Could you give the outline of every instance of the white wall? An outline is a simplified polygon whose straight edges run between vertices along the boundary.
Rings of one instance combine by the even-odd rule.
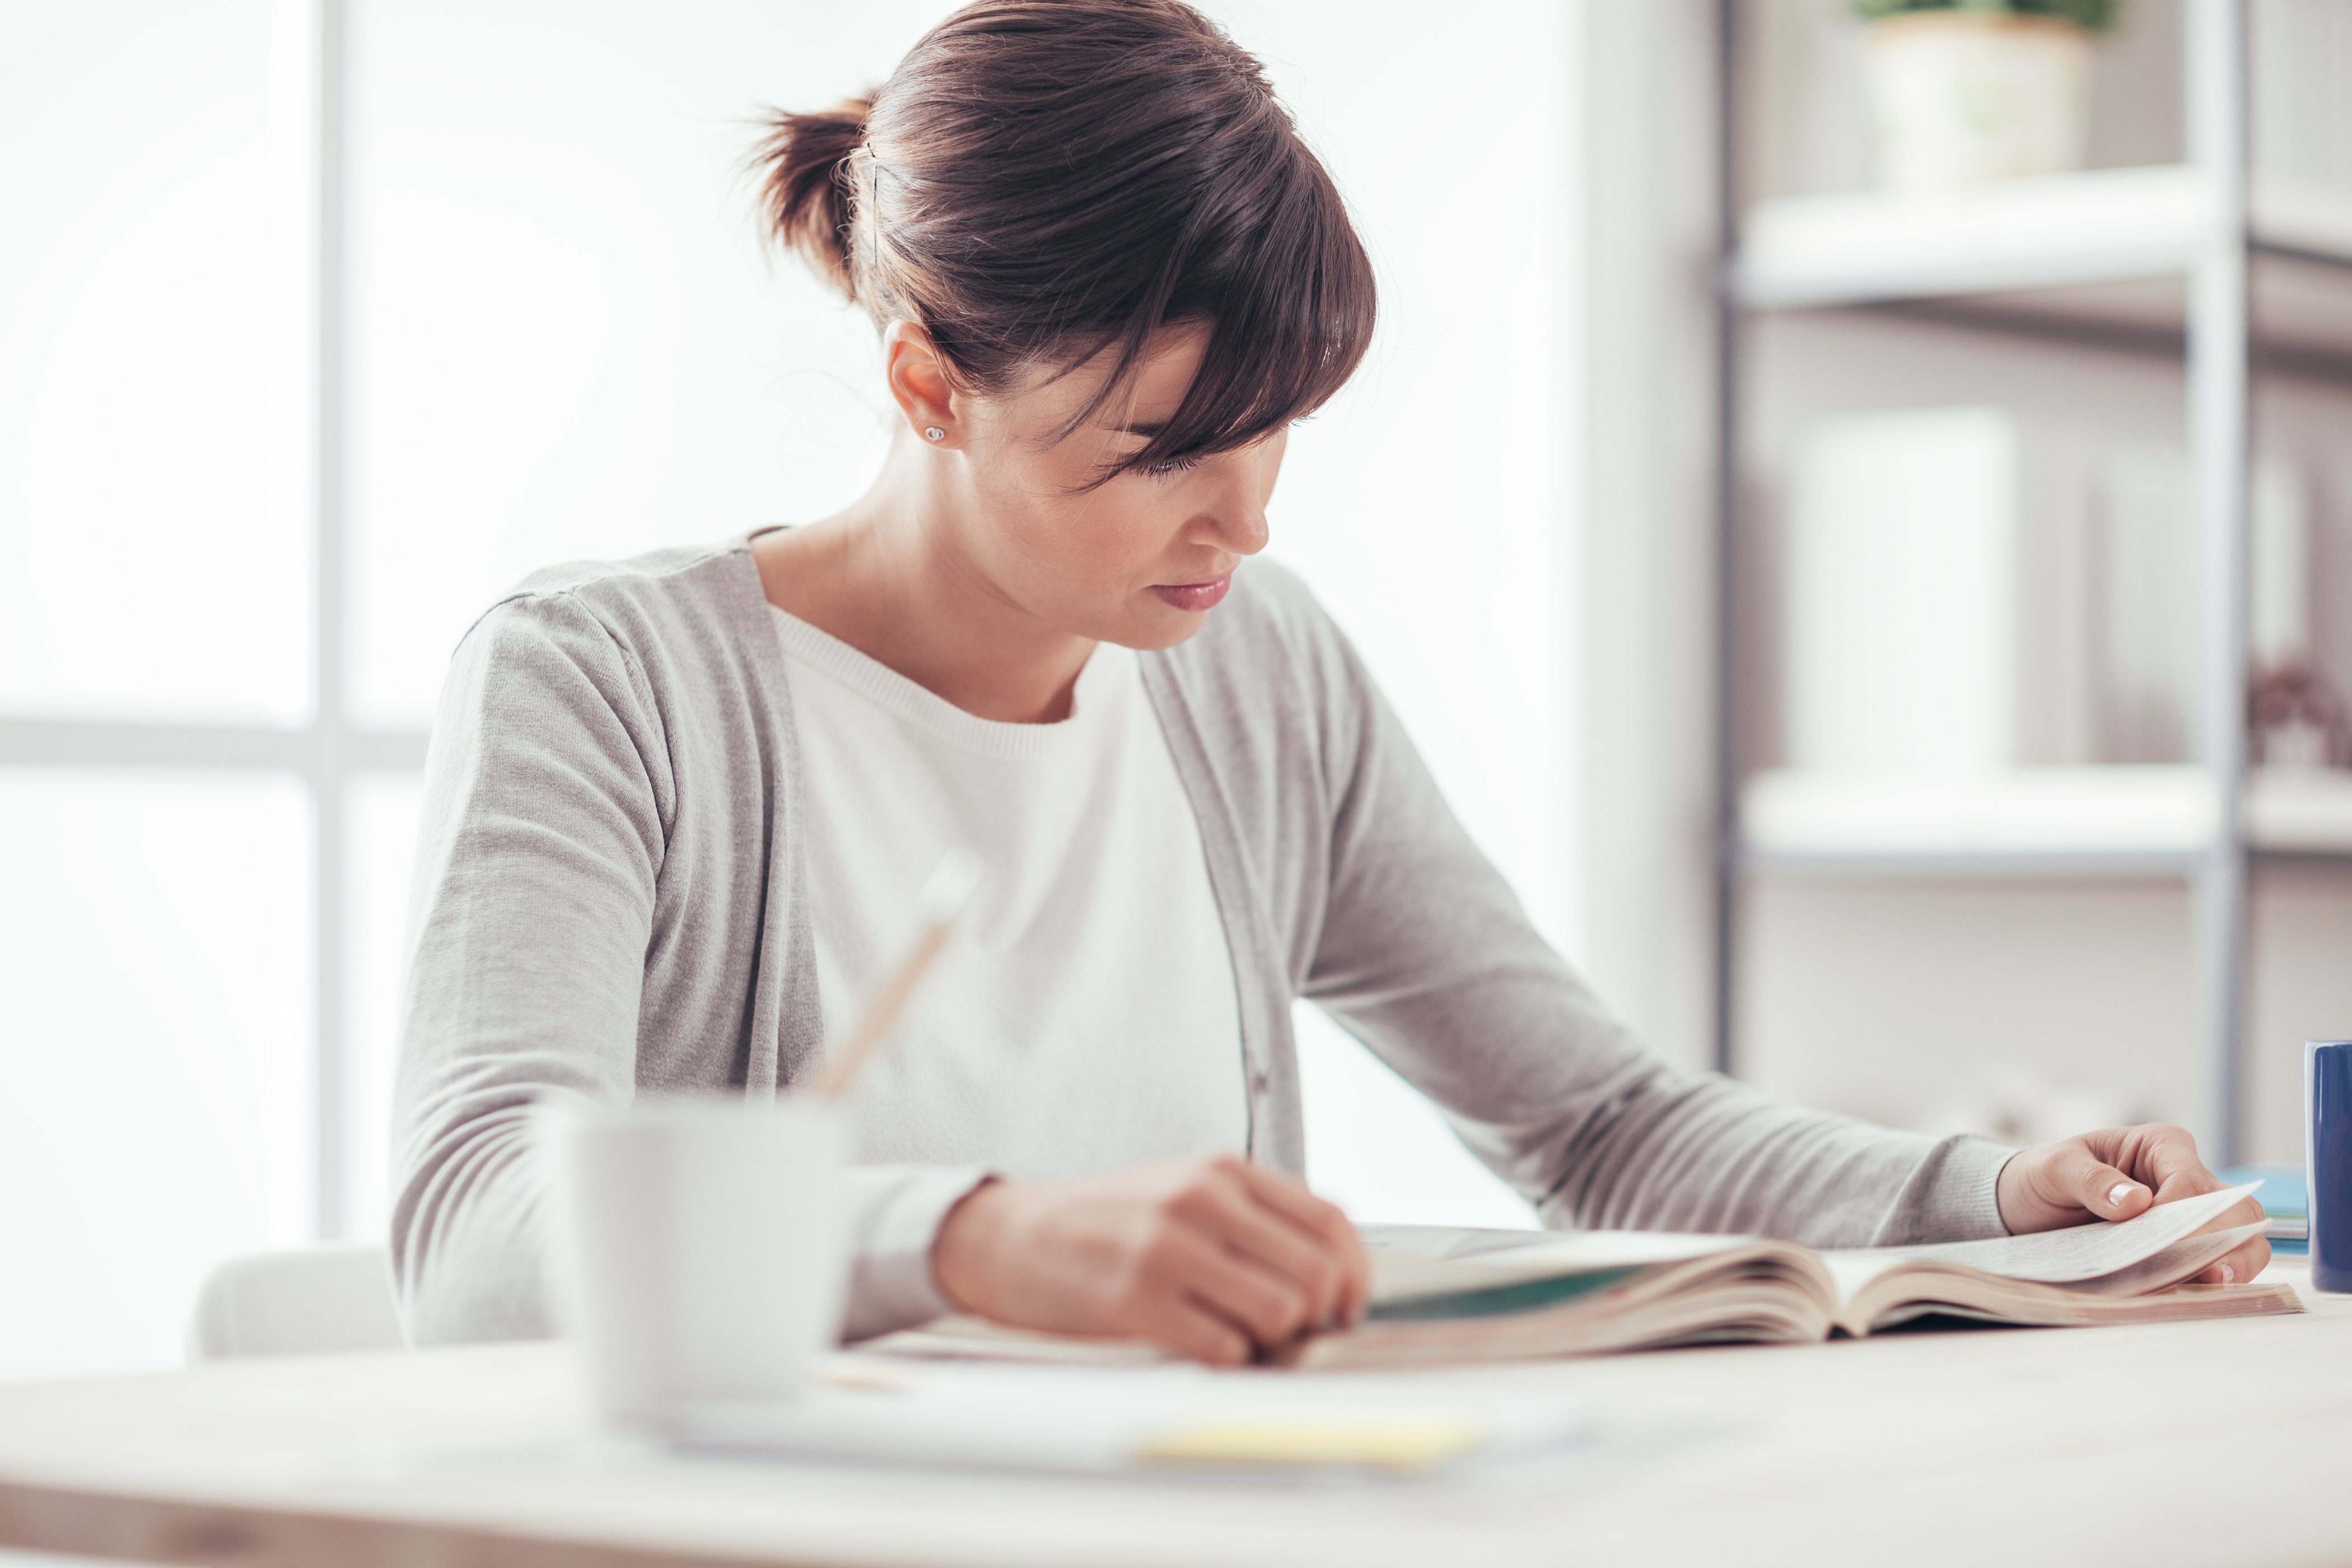
[[[760,243],[743,162],[763,107],[825,105],[886,73],[906,44],[948,7],[929,0],[848,6],[712,0],[650,6],[547,0],[352,0],[349,30],[350,512],[353,532],[352,705],[361,722],[425,724],[450,648],[473,618],[514,580],[541,564],[716,538],[764,522],[824,515],[860,492],[882,451],[866,321]]]
[[[1591,975],[1600,992],[1649,1042],[1688,1067],[1711,1061],[1713,997],[1711,838],[1714,608],[1712,595],[1714,139],[1713,8],[1702,0],[1586,1],[1577,6],[1580,92],[1577,354],[1568,368],[1583,382],[1579,422],[1580,676],[1583,694],[1581,835],[1587,847],[1580,886]]]

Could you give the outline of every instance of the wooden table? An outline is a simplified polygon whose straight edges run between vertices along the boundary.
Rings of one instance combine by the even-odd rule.
[[[1049,1568],[1061,1564],[1406,1564],[1839,1563],[2219,1564],[2352,1563],[2352,1298],[2312,1296],[2305,1317],[2152,1328],[1912,1334],[1811,1347],[1704,1350],[1445,1373],[1511,1386],[1571,1389],[1595,1401],[1622,1440],[1612,1456],[1549,1478],[1316,1487],[1045,1479],[681,1459],[594,1449],[573,1362],[553,1344],[242,1363],[166,1376],[0,1388],[0,1544],[177,1563],[269,1565],[874,1563]]]

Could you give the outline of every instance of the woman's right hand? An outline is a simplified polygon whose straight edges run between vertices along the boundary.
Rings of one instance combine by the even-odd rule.
[[[1148,1338],[1212,1365],[1240,1365],[1312,1330],[1352,1323],[1361,1314],[1369,1289],[1369,1259],[1344,1214],[1296,1182],[1233,1155],[1175,1162],[1069,1182],[992,1182],[972,1191],[951,1210],[932,1242],[932,1272],[943,1293],[961,1310],[1006,1324],[1066,1333]]]

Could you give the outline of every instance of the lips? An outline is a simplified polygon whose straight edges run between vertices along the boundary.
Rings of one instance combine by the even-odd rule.
[[[1231,585],[1232,574],[1228,573],[1214,578],[1191,584],[1153,585],[1151,591],[1172,607],[1184,612],[1205,612],[1223,599]]]

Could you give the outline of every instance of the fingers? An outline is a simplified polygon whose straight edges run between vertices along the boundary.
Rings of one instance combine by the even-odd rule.
[[[1281,1346],[1313,1330],[1352,1320],[1368,1292],[1369,1264],[1345,1215],[1289,1180],[1234,1158],[1219,1158],[1184,1171],[1159,1205],[1165,1223],[1137,1287],[1156,1303],[1173,1294],[1263,1349]],[[1175,1326],[1188,1336],[1187,1352],[1203,1337],[1198,1322],[1183,1321]]]
[[[2153,1123],[2094,1135],[2088,1142],[2106,1141],[2111,1144],[2097,1151],[2155,1190],[2155,1202],[2165,1203],[2221,1189],[2223,1184],[2202,1163],[2193,1137],[2186,1129],[2168,1124]]]
[[[1184,1300],[1243,1331],[1250,1343],[1269,1348],[1286,1343],[1319,1322],[1311,1299],[1302,1285],[1205,1237],[1186,1231],[1171,1234],[1155,1257],[1153,1300]]]
[[[1349,1324],[1360,1319],[1369,1298],[1370,1279],[1370,1258],[1346,1214],[1334,1205],[1318,1197],[1300,1184],[1243,1160],[1236,1163],[1239,1176],[1252,1198],[1310,1236],[1339,1268],[1341,1289],[1328,1314],[1335,1321]]]
[[[1131,1325],[1133,1331],[1197,1362],[1218,1366],[1246,1365],[1252,1359],[1255,1349],[1249,1336],[1226,1318],[1188,1297],[1171,1293],[1156,1300],[1148,1311]]]
[[[1324,1238],[1256,1202],[1249,1193],[1213,1185],[1203,1189],[1197,1203],[1205,1211],[1202,1228],[1218,1236],[1224,1246],[1280,1278],[1295,1283],[1305,1294],[1310,1323],[1319,1326],[1339,1321],[1347,1310],[1349,1279],[1345,1262]]]
[[[2200,1230],[2207,1231],[2231,1228],[2235,1226],[2265,1221],[2265,1212],[2255,1196],[2248,1194]]]
[[[2063,1168],[2065,1181],[2076,1188],[2097,1185],[2112,1173],[2132,1183],[2137,1190],[2150,1193],[2147,1203],[2131,1194],[2125,1208],[2104,1212],[2095,1201],[2084,1206],[2109,1218],[2126,1218],[2150,1206],[2221,1190],[2225,1184],[2201,1162],[2192,1135],[2184,1129],[2167,1123],[2093,1131],[2079,1140],[2081,1157],[2064,1156],[2053,1164]],[[2267,1267],[2272,1254],[2266,1239],[2257,1237],[2195,1277],[2198,1283],[2223,1284],[2251,1281]],[[2203,1230],[2221,1229],[2261,1222],[2262,1206],[2250,1196],[2204,1226]]]
[[[2108,1220],[2127,1219],[2146,1211],[2157,1200],[2151,1187],[2093,1152],[2089,1137],[2059,1144],[2042,1173],[2050,1196],[2061,1203],[2077,1205],[2095,1218]]]
[[[2205,1166],[2196,1150],[2194,1137],[2184,1129],[2163,1123],[2126,1130],[2132,1168],[2155,1184],[2155,1202],[2160,1204],[2222,1190],[2225,1184]],[[2198,1283],[2224,1284],[2250,1282],[2266,1268],[2272,1256],[2268,1242],[2259,1236],[2195,1277]],[[2262,1222],[2263,1215],[2260,1203],[2250,1195],[2200,1228],[2207,1232]]]
[[[2196,1277],[2196,1282],[2214,1284],[2245,1283],[2254,1279],[2267,1266],[2271,1259],[2271,1249],[2266,1239],[2257,1237]]]
[[[1181,1162],[1072,1182],[998,1182],[969,1193],[943,1219],[931,1245],[931,1271],[943,1294],[962,1309],[1006,1322],[1062,1332],[1144,1335],[1211,1364],[1238,1364],[1258,1349],[1282,1346],[1307,1331],[1356,1317],[1369,1290],[1369,1261],[1344,1215],[1294,1183],[1234,1157]]]

